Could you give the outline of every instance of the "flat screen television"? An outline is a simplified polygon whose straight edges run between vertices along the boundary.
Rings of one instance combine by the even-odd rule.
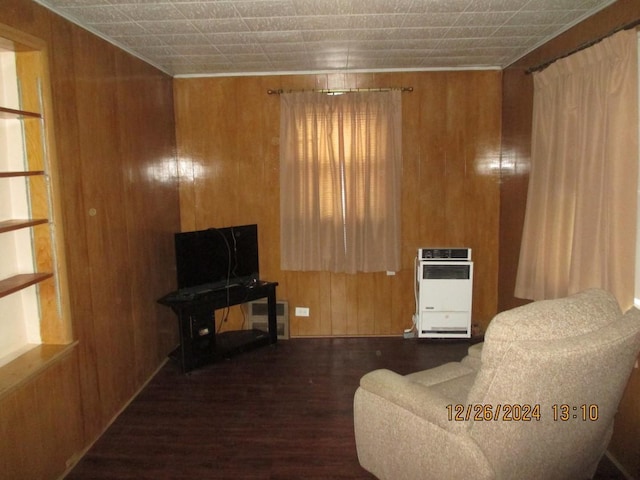
[[[257,224],[219,228],[211,228],[204,230],[175,233],[175,248],[178,289],[184,291],[212,290],[237,285],[247,284],[253,280],[259,279],[259,268]]]

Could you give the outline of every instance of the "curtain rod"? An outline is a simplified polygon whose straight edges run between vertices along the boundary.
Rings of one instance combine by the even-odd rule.
[[[385,92],[393,90],[399,90],[402,92],[412,92],[414,87],[381,87],[379,88],[358,88],[336,89],[310,89],[294,90],[272,89],[267,90],[267,94],[272,95],[277,95],[285,93],[308,92],[312,92],[330,94],[339,94],[361,92]]]
[[[640,25],[640,19],[634,21],[616,28],[596,39],[586,42],[563,54],[557,56],[545,62],[533,67],[528,68],[525,72],[526,75],[543,70],[558,60],[565,58],[594,45],[607,38],[619,32],[619,31],[631,29]]]

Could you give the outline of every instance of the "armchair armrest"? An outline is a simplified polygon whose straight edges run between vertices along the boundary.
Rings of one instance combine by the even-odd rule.
[[[469,422],[459,422],[450,420],[450,413],[455,401],[438,393],[427,387],[409,380],[405,377],[387,369],[380,369],[368,373],[361,378],[360,384],[362,388],[391,402],[432,423],[443,429],[453,433],[468,431]],[[448,410],[447,405],[451,405]]]

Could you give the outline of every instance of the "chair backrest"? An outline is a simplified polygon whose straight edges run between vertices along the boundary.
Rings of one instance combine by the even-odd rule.
[[[614,416],[640,348],[640,311],[634,308],[623,316],[614,297],[603,290],[592,289],[563,299],[540,301],[499,314],[492,321],[486,333],[480,370],[466,403],[490,411],[483,421],[474,421],[470,426],[470,434],[484,452],[500,478],[586,478],[595,467],[606,447],[611,434]]]

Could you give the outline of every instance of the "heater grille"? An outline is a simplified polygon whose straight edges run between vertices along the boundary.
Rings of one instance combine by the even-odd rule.
[[[268,332],[268,304],[266,298],[254,301],[245,304],[248,328],[262,330]],[[278,339],[289,339],[289,327],[288,304],[287,300],[277,300],[276,305],[276,311],[277,331]]]

